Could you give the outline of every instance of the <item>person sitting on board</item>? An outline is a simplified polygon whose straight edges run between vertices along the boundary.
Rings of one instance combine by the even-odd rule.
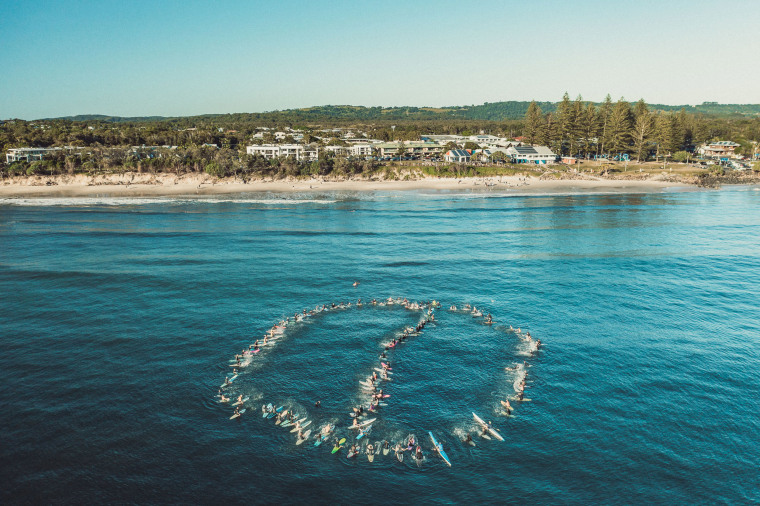
[[[315,407],[319,408],[320,406],[321,408],[321,400],[320,402],[319,400],[315,402]]]
[[[369,455],[373,454],[374,452],[374,446],[370,443],[369,443],[366,448],[366,454]]]
[[[417,460],[421,460],[423,459],[423,455],[421,446],[417,446],[416,448],[416,452],[415,456]]]
[[[221,395],[220,402],[229,402],[230,399],[222,394]]]
[[[482,428],[481,437],[484,437],[488,435],[489,430],[487,425],[483,425]]]
[[[306,439],[305,434],[304,436],[303,430],[299,428],[297,436],[297,439],[300,440]]]
[[[225,385],[229,385],[230,383],[229,378],[227,377],[225,377],[224,383]]]
[[[235,409],[234,414],[235,415],[240,415],[240,408],[238,405]]]
[[[239,395],[238,399],[237,397],[237,402],[242,403],[243,396],[241,395]]]
[[[358,419],[357,417],[354,417],[352,422],[352,426],[354,427],[358,427],[359,426]]]

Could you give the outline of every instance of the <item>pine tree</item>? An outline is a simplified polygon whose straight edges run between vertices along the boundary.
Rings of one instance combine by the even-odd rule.
[[[571,131],[573,127],[573,108],[567,92],[564,93],[562,101],[558,104],[556,114],[557,130],[558,138],[557,140],[559,149],[558,154],[562,154],[567,141],[571,134]]]
[[[670,114],[660,112],[657,116],[655,123],[655,139],[657,147],[656,158],[669,152],[673,143],[673,123]]]
[[[598,140],[597,138],[599,131],[598,117],[596,108],[593,103],[589,102],[586,107],[582,121],[584,134],[584,155],[587,156],[591,153],[592,144],[598,144]]]
[[[584,113],[582,97],[578,95],[572,106],[572,112],[569,133],[570,144],[569,153],[572,156],[576,155],[580,148],[579,144],[583,135],[583,124],[582,122]]]
[[[653,127],[653,120],[648,108],[643,99],[639,99],[634,109],[634,123],[633,138],[634,148],[637,158],[637,162],[641,162],[642,155],[646,161],[649,142],[649,137],[651,136]]]
[[[609,145],[609,150],[615,153],[620,153],[627,152],[630,146],[631,128],[632,120],[631,116],[630,104],[621,97],[615,105],[610,116],[608,123]]]
[[[525,124],[524,135],[530,144],[535,144],[540,136],[543,120],[542,111],[535,101],[532,101],[525,115]]]
[[[610,95],[608,93],[600,109],[598,119],[600,124],[601,144],[597,144],[601,149],[601,154],[607,154],[609,150],[609,141],[608,126],[612,112],[613,107]]]

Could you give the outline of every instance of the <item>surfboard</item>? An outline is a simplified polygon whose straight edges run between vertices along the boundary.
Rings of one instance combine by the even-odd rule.
[[[283,428],[295,425],[296,421],[292,421],[288,420],[288,421],[282,423],[281,426]],[[306,419],[306,417],[296,420],[301,423],[305,421]],[[295,418],[299,415],[294,415],[294,419]]]
[[[376,420],[376,418],[372,418],[372,419],[367,420],[356,425],[353,425],[347,428],[351,429],[357,429],[357,430],[370,424]]]
[[[367,456],[369,462],[373,462],[374,460],[374,453],[368,453]]]
[[[340,446],[334,446],[334,447],[331,453],[334,454],[344,447],[342,445],[346,442],[346,438],[342,438],[338,441],[338,445]]]
[[[358,435],[356,439],[359,440],[366,436],[371,432],[372,427],[370,424],[370,426],[366,428],[366,430],[361,431]]]
[[[270,411],[273,407],[271,403],[265,406],[265,410],[263,410],[262,417],[265,418],[270,414]]]
[[[300,445],[307,440],[310,435],[312,431],[310,430],[308,430],[303,433],[304,438],[300,439],[299,438],[296,442],[296,445]]]
[[[403,463],[404,456],[402,452],[396,452],[396,457],[398,461]]]
[[[244,412],[245,414],[246,409],[241,409],[239,413],[236,413],[231,416],[230,419],[234,419],[240,417]]]
[[[235,406],[242,405],[242,404],[250,399],[250,397],[246,397],[240,401],[238,401],[232,404],[232,406]]]
[[[372,368],[376,371],[380,373],[386,372],[388,375],[392,375],[393,373],[389,371],[385,371],[384,369],[380,368]]]
[[[312,421],[307,421],[306,423],[302,424],[300,428],[303,429],[310,425],[311,425]],[[290,431],[292,433],[297,432],[297,430],[299,429],[295,428]]]

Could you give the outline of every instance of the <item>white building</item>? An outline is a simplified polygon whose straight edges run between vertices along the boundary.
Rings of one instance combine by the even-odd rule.
[[[507,148],[506,152],[511,158],[512,163],[552,164],[556,162],[557,155],[551,151],[547,146],[539,146],[521,145]]]
[[[731,141],[717,141],[704,144],[697,149],[699,154],[707,157],[724,158],[732,158],[736,156],[735,149],[741,145],[738,144]]]
[[[45,157],[56,153],[62,150],[61,146],[51,148],[16,148],[8,150],[6,154],[6,161],[8,164],[22,160],[29,161],[41,160]]]
[[[404,142],[403,145],[404,152],[403,157],[429,158],[440,155],[443,149],[439,144],[430,142]],[[379,158],[394,158],[399,156],[399,150],[402,145],[400,142],[390,142],[386,143],[381,143],[374,145],[378,152]]]
[[[347,148],[350,156],[359,157],[365,157],[372,156],[373,152],[373,144],[354,144]]]
[[[250,155],[260,155],[268,159],[279,157],[293,157],[297,160],[312,160],[318,158],[318,148],[314,146],[306,146],[295,144],[291,144],[277,145],[270,144],[266,145],[257,145],[247,146],[246,153]]]
[[[444,156],[444,160],[448,162],[452,162],[465,163],[470,161],[471,155],[469,151],[461,149],[456,150],[449,150]]]

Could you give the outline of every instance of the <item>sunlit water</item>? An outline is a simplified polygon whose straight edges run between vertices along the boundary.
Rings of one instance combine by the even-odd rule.
[[[423,192],[307,195],[250,195],[217,199],[111,199],[3,200],[0,204],[0,381],[0,470],[2,503],[243,503],[517,502],[564,503],[740,503],[760,500],[760,388],[759,381],[760,192],[752,186],[713,191],[678,191],[644,194],[537,196]],[[390,297],[442,301],[435,322],[392,352],[393,381],[383,386],[390,395],[368,439],[396,441],[413,433],[425,442],[426,460],[419,467],[408,457],[401,464],[390,455],[346,460],[345,449],[332,456],[332,444],[295,446],[294,435],[260,416],[262,402],[294,407],[318,425],[335,422],[340,436],[351,436],[349,410],[362,394],[359,382],[377,366],[382,346],[423,314],[396,306],[351,308],[324,312],[289,327],[276,346],[264,348],[227,391],[252,397],[241,420],[229,420],[233,410],[215,397],[235,354],[283,317],[318,304]],[[514,393],[515,373],[503,368],[528,361],[527,403],[515,403],[515,418],[500,417],[499,400]],[[477,440],[474,449],[459,442],[465,431],[475,432],[471,412],[491,420],[506,441]],[[546,347],[533,357],[508,325],[531,331]],[[494,315],[495,325],[446,308],[467,302]],[[430,451],[429,430],[443,443],[452,462],[451,469]]]

